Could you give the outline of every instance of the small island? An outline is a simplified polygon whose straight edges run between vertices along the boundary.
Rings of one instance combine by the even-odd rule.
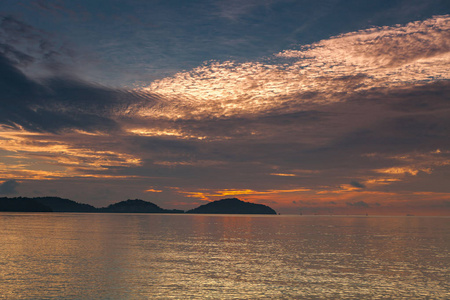
[[[56,197],[37,197],[35,198],[31,198],[31,200],[35,201],[47,207],[54,212],[97,212],[97,208],[91,205],[87,204],[79,203],[72,200]],[[27,199],[26,197],[21,199]]]
[[[178,213],[203,214],[277,214],[273,209],[265,205],[252,203],[243,201],[236,198],[232,198],[215,201],[209,203],[187,211],[172,209],[164,209],[153,203],[138,199],[122,201],[102,208],[97,208],[91,205],[76,202],[72,200],[56,197],[38,197],[32,198],[22,197],[10,198],[4,197],[0,199],[0,211],[15,212],[66,212],[89,213]]]
[[[164,209],[153,203],[145,201],[138,199],[133,200],[128,200],[109,205],[108,207],[98,209],[98,212],[121,213],[182,213],[185,211],[179,210],[170,210]]]
[[[24,197],[18,197],[12,198],[2,197],[0,200],[0,211],[23,212],[95,212],[98,210],[93,206],[86,204],[79,203],[71,200],[58,197],[36,197],[32,198]]]
[[[229,198],[207,203],[209,204],[202,205],[194,209],[187,211],[187,213],[198,214],[277,214],[273,209],[265,205],[252,203],[248,202],[242,201],[236,198]]]
[[[0,211],[7,212],[52,212],[53,210],[49,207],[38,202],[33,199],[29,198],[21,198],[23,197],[15,198],[8,198],[4,197],[0,199]]]

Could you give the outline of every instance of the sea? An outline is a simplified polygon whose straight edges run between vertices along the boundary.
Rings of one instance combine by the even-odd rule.
[[[0,214],[0,299],[405,299],[450,299],[450,217],[333,216],[246,215],[122,214],[72,213],[4,213]]]

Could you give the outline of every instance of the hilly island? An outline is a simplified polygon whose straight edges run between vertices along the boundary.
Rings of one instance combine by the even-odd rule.
[[[102,208],[97,208],[91,205],[76,202],[72,200],[55,197],[33,197],[35,198],[19,197],[11,198],[3,197],[0,200],[0,211],[15,212],[76,212],[107,213],[177,213],[200,214],[277,214],[275,210],[266,205],[247,202],[234,198],[223,199],[209,203],[187,211],[172,209],[164,209],[153,203],[139,199],[122,201]]]

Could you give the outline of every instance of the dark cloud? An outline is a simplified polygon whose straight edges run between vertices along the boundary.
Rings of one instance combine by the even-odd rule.
[[[39,82],[30,78],[17,68],[11,60],[0,54],[0,88],[3,92],[0,96],[0,123],[14,127],[19,126],[31,131],[41,131],[56,132],[66,129],[80,129],[90,131],[108,131],[120,129],[115,117],[133,104],[144,101],[151,105],[150,95],[145,100],[140,94],[112,89],[70,78],[51,78]]]
[[[363,184],[359,182],[355,181],[351,181],[350,184],[352,186],[358,188],[365,188],[367,187]]]
[[[18,50],[12,46],[4,43],[0,43],[0,53],[1,53],[6,57],[10,59],[14,64],[19,65],[25,65],[25,66],[35,61],[34,57],[31,56],[25,53]]]
[[[447,96],[450,91],[450,83],[446,81],[439,82],[422,85],[405,87],[400,89],[375,89],[370,92],[354,96],[345,103],[334,106],[338,113],[345,110],[349,111],[348,115],[343,114],[341,119],[344,123],[346,115],[348,124],[354,124],[347,131],[342,133],[330,146],[335,149],[347,149],[348,151],[363,152],[404,153],[412,150],[429,151],[440,147],[447,148],[450,144],[450,140],[447,133],[450,129],[450,121],[448,117],[450,110],[450,102]]]
[[[364,208],[368,208],[371,207],[367,203],[363,201],[358,201],[360,202],[355,202],[353,203],[349,202],[345,203],[349,206],[358,207]]]
[[[24,72],[24,68],[38,60],[51,61],[53,65],[60,64],[53,58],[61,55],[58,51],[44,36],[42,32],[20,21],[12,16],[3,16],[0,20],[0,88],[3,92],[0,96],[0,123],[14,127],[19,126],[31,131],[43,131],[56,132],[68,128],[72,128],[88,130],[112,130],[118,127],[115,121],[111,119],[113,109],[118,109],[119,101],[125,93],[97,86],[69,77],[63,73],[58,73],[56,68],[52,68],[54,72],[48,79],[37,81]]]
[[[9,41],[16,41],[22,39],[35,40],[39,40],[40,36],[39,31],[33,27],[19,20],[15,17],[11,15],[5,16],[0,16],[0,29],[2,33],[1,36],[3,36]]]
[[[30,75],[37,77],[42,77],[49,76],[58,77],[63,74],[70,74],[74,73],[75,68],[73,60],[76,56],[73,46],[69,46],[69,44],[63,40],[58,40],[49,33],[41,30],[21,21],[16,17],[11,15],[3,16],[0,15],[0,53],[10,60],[12,63],[22,71],[26,71]]]
[[[7,16],[0,16],[0,54],[2,54],[13,62],[17,66],[26,67],[41,60],[52,53],[56,53],[56,49],[52,42],[47,38],[45,37],[43,32],[19,20],[13,16],[9,15]]]
[[[422,85],[414,86],[407,89],[381,90],[372,94],[367,95],[369,101],[375,101],[380,102],[396,111],[408,113],[427,112],[435,112],[441,110],[450,110],[450,100],[448,96],[450,93],[450,82],[447,80],[443,80]]]
[[[0,185],[0,194],[7,195],[12,194],[16,194],[18,193],[16,189],[19,185],[19,183],[15,180],[9,180],[7,181],[6,181],[1,184]]]
[[[60,132],[66,129],[79,129],[89,131],[117,131],[120,127],[116,118],[126,111],[130,112],[130,107],[142,103],[148,107],[152,105],[153,100],[151,95],[118,89],[109,88],[77,78],[72,71],[70,66],[65,64],[68,56],[72,55],[63,43],[58,46],[48,39],[45,33],[19,20],[13,16],[0,16],[0,88],[2,92],[0,96],[0,124],[16,127],[22,127],[28,131],[51,132]],[[44,77],[36,77],[36,71],[47,69]]]

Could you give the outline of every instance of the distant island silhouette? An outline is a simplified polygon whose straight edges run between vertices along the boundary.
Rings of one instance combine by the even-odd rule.
[[[36,197],[32,198],[22,197],[13,197],[15,198],[2,197],[0,200],[0,211],[15,212],[81,212],[104,213],[178,213],[201,214],[277,214],[273,209],[265,205],[242,201],[236,198],[223,199],[209,203],[187,211],[175,209],[164,209],[153,203],[138,199],[122,201],[102,208],[97,208],[91,205],[76,202],[72,200],[56,197]]]
[[[170,210],[164,209],[153,203],[145,201],[138,199],[133,200],[128,200],[109,205],[108,207],[98,209],[99,212],[124,213],[184,213],[184,210]]]
[[[185,213],[202,214],[276,214],[275,210],[266,205],[258,204],[247,202],[242,201],[236,198],[228,198],[208,203],[191,210],[189,210]]]
[[[37,202],[50,208],[54,212],[96,212],[97,208],[91,205],[79,203],[71,200],[57,197],[38,197],[34,198],[30,198]]]
[[[8,198],[4,197],[0,199],[0,211],[15,212],[52,212],[53,210],[49,207],[38,202],[33,199],[29,198],[21,198],[23,197],[15,198]]]

